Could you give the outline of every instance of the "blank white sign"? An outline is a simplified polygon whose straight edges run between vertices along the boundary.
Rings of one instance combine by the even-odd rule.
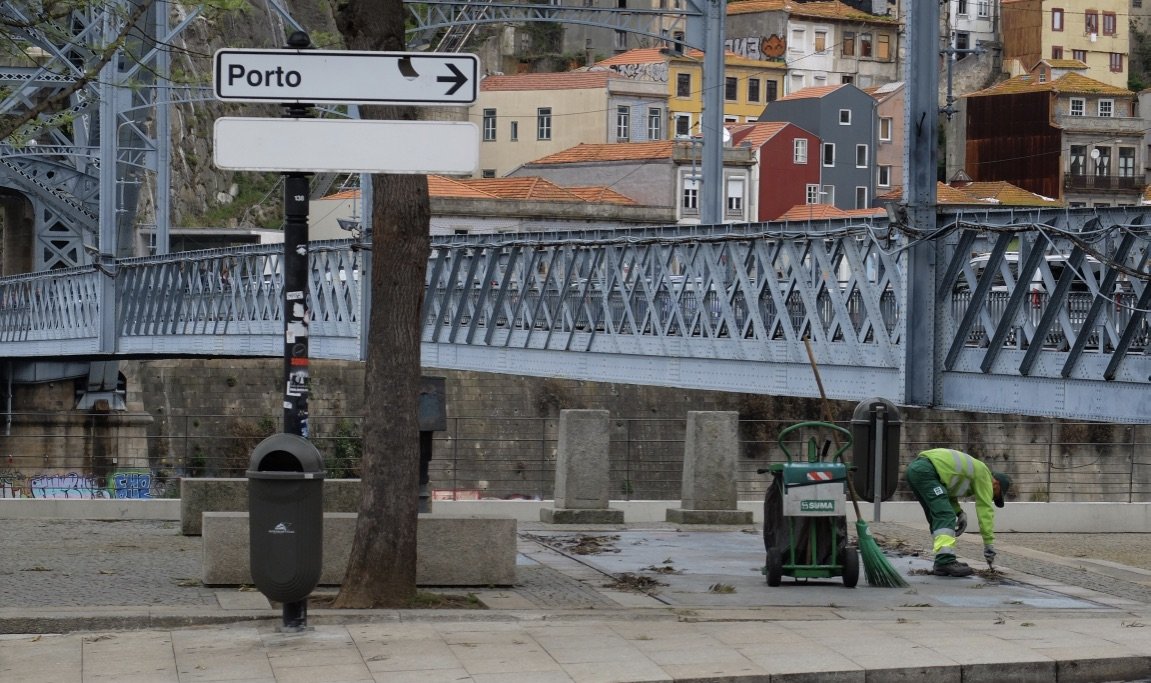
[[[428,174],[433,173],[461,174],[474,172],[478,165],[479,131],[475,123],[463,122],[287,118],[221,117],[214,122],[214,164],[221,169],[260,171]]]

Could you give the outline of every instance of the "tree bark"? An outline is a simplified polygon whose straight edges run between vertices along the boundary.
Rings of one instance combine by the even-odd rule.
[[[416,592],[416,532],[418,513],[419,458],[418,397],[420,374],[421,311],[430,245],[430,214],[427,179],[424,175],[373,175],[371,310],[365,378],[362,479],[359,514],[348,567],[335,607],[379,608],[408,606]],[[350,0],[337,7],[337,23],[349,49],[403,51],[404,13],[402,0]],[[362,107],[363,118],[412,120],[418,117],[413,107]]]

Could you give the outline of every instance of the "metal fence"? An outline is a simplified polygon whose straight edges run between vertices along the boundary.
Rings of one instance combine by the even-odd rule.
[[[244,477],[250,451],[263,437],[279,429],[279,417],[223,415],[158,416],[147,429],[103,428],[92,418],[65,429],[34,430],[26,426],[52,422],[52,414],[15,415],[7,436],[0,437],[0,497],[73,498],[153,498],[178,496],[181,477]],[[965,450],[1014,476],[1014,500],[1151,502],[1151,426],[1027,419],[996,421],[905,421],[900,452],[903,466],[916,452],[941,445]],[[548,499],[553,497],[559,419],[554,417],[450,417],[447,431],[435,433],[429,483],[438,499]],[[685,431],[684,419],[616,418],[610,424],[610,497],[622,500],[671,500],[680,498]],[[785,460],[777,435],[793,422],[773,420],[741,420],[738,492],[741,500],[761,500],[771,477],[756,471]],[[313,441],[325,457],[329,478],[353,478],[359,476],[361,420],[358,416],[312,416]],[[911,499],[902,481],[896,499]],[[788,443],[789,452],[803,453],[801,443]]]

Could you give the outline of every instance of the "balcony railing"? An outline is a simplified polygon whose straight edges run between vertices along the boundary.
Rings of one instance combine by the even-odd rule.
[[[1088,174],[1065,174],[1065,189],[1072,190],[1135,190],[1142,189],[1142,177],[1133,175],[1127,176],[1095,175]]]

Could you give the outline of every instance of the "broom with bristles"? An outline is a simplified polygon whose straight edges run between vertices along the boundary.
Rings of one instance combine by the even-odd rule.
[[[876,542],[860,512],[857,495],[850,475],[846,480],[857,519],[856,524],[859,551],[861,556],[867,582],[870,586],[883,587],[908,587],[907,583],[895,568],[890,563]],[[821,398],[825,421],[834,425],[833,414],[823,386],[819,371],[809,340],[806,336],[804,340],[807,353]],[[831,429],[837,450],[839,446],[837,433]]]

